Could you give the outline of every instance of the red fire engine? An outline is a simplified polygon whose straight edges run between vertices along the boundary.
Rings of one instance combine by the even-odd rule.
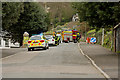
[[[74,44],[75,43],[77,42],[77,38],[76,40],[78,31],[76,30],[72,30],[73,40]]]

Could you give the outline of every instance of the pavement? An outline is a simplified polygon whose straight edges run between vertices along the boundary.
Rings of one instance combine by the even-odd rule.
[[[103,78],[102,80],[106,80],[102,74],[95,68],[87,58],[80,53],[77,43],[76,43],[70,42],[72,43],[63,43],[57,46],[52,46],[47,50],[43,50],[41,49],[33,51],[27,51],[27,49],[24,51],[19,52],[19,51],[15,54],[9,57],[6,57],[2,58],[2,72],[3,78]],[[100,80],[102,79],[98,79]]]
[[[0,50],[0,58],[3,58],[8,56],[13,55],[19,52],[26,51],[28,50],[25,48],[4,48]]]
[[[120,77],[120,75],[118,75],[118,54],[113,52],[108,49],[101,46],[102,45],[94,44],[87,44],[84,42],[80,42],[79,44],[81,49],[82,49],[83,52],[91,58],[93,59],[91,60],[94,60],[97,65],[106,73],[112,78],[116,78]]]

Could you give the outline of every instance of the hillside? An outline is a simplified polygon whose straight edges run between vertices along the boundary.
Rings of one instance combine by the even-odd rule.
[[[61,23],[65,24],[63,23],[68,22],[72,20],[72,17],[75,13],[75,11],[72,7],[72,3],[63,2],[65,3],[61,2],[49,2],[45,3],[39,3],[43,5],[42,6],[47,8],[47,12],[48,11],[50,15],[50,19],[52,23],[56,26],[58,26],[55,24],[63,24]]]

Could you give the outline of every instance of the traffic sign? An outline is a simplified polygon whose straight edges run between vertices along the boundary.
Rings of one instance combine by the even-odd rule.
[[[94,37],[93,36],[90,40],[91,43],[96,43],[96,38]]]

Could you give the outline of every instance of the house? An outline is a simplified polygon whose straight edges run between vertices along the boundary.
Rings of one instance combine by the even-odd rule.
[[[4,31],[1,31],[0,34],[0,48],[10,48],[11,41],[10,37],[11,39],[11,37],[8,32]]]
[[[120,23],[114,27],[114,38],[115,36],[114,41],[115,41],[114,44],[115,47],[114,48],[115,52],[120,52]]]
[[[74,15],[73,16],[72,21],[75,22],[75,21],[79,21],[79,17],[77,13]]]

